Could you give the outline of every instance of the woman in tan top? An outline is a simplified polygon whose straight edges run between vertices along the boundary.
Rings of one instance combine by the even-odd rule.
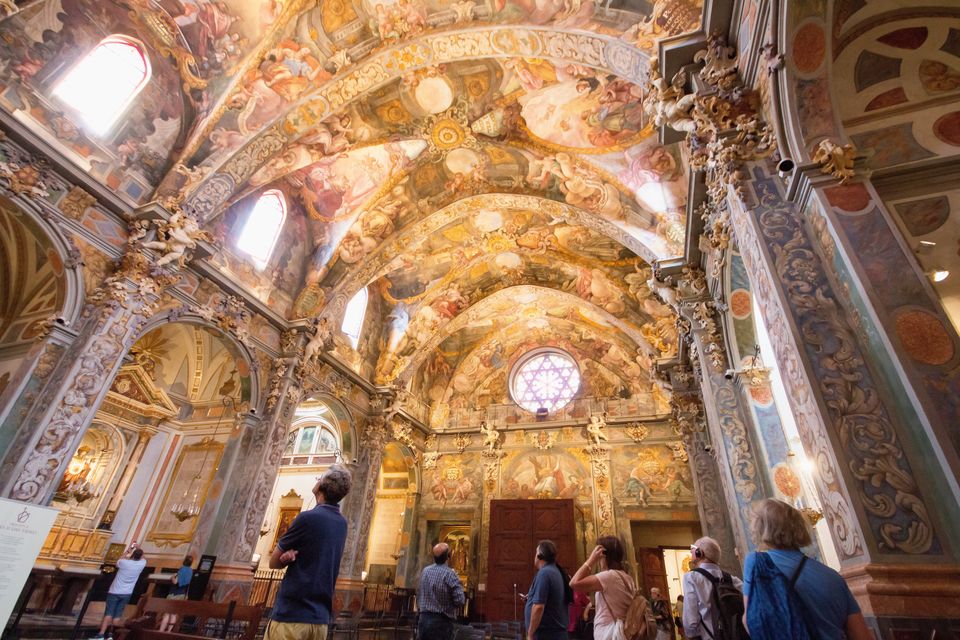
[[[607,536],[599,539],[596,546],[588,559],[578,570],[571,579],[570,586],[576,591],[587,593],[597,593],[596,602],[596,614],[594,624],[594,640],[620,640],[624,638],[623,623],[635,592],[635,586],[632,578],[626,573],[623,562],[625,553],[623,544],[618,537]],[[597,573],[591,574],[594,568],[599,569]]]

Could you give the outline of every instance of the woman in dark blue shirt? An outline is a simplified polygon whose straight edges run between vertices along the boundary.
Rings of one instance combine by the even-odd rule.
[[[189,585],[192,579],[193,571],[191,567],[193,559],[189,555],[185,557],[182,565],[172,580],[173,584],[167,598],[173,600],[186,600],[188,595]],[[159,626],[159,631],[172,631],[177,622],[177,616],[173,614],[165,614],[161,618]]]

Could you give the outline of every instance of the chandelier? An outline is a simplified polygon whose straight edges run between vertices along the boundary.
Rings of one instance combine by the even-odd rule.
[[[189,484],[185,489],[181,500],[171,506],[170,513],[181,523],[198,516],[202,506],[199,496],[202,470],[206,468],[210,447],[204,453],[203,461],[197,472],[191,479]],[[230,396],[224,396],[222,400],[224,408],[219,417],[211,440],[215,441],[223,417],[229,404],[232,409],[235,401]]]

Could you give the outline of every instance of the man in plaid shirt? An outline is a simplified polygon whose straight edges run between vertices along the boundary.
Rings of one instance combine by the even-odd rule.
[[[452,640],[454,636],[454,622],[460,609],[465,603],[465,596],[459,577],[446,563],[450,555],[449,546],[445,543],[439,543],[433,547],[434,564],[424,568],[421,574],[417,598],[419,612],[418,637],[424,640]]]

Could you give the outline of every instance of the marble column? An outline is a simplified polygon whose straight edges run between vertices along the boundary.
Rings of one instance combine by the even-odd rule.
[[[148,257],[132,249],[124,258],[117,272],[107,280],[86,315],[78,336],[67,349],[55,384],[51,381],[21,423],[0,467],[2,495],[11,498],[45,505],[51,500],[73,452],[93,418],[126,354],[139,335],[144,324],[157,308],[163,287],[171,282],[164,276],[154,277]]]
[[[895,407],[898,399],[872,366],[862,338],[853,329],[858,323],[845,312],[836,283],[829,275],[830,264],[819,254],[801,210],[784,197],[781,182],[754,165],[746,191],[749,205],[731,196],[732,225],[770,335],[806,454],[816,465],[815,481],[845,575],[868,617],[960,617],[960,566],[957,561],[960,530],[955,524],[956,503],[944,498],[937,486],[944,482],[941,468],[924,457],[903,434],[910,431]],[[855,287],[857,282],[846,282],[843,287]]]

